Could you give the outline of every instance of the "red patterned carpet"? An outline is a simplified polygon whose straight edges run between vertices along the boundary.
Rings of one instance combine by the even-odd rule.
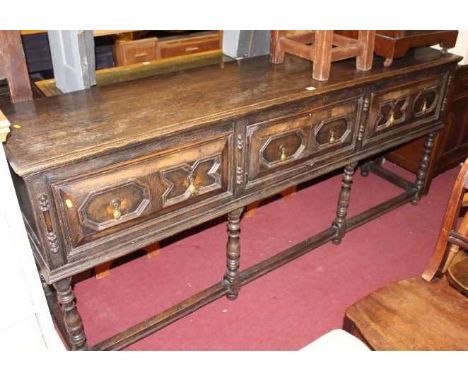
[[[421,274],[432,253],[451,189],[458,170],[453,169],[437,177],[434,181],[430,192],[417,207],[408,204],[348,233],[339,247],[330,243],[243,287],[238,299],[234,302],[222,298],[156,333],[130,346],[126,350],[298,350],[331,329],[341,327],[344,311],[346,307],[375,289],[393,281]],[[224,221],[219,221],[198,231],[183,235],[178,240],[161,243],[161,249],[156,256],[141,255],[128,262],[114,265],[109,276],[98,280],[92,276],[77,283],[75,292],[89,342],[92,345],[128,327],[161,311],[220,280],[224,272],[225,262],[226,228]],[[260,206],[252,217],[243,217],[241,228],[241,268],[246,268],[329,226],[334,217],[341,176],[337,175],[315,185],[303,188],[290,197],[276,199]],[[373,175],[363,179],[357,172],[351,197],[350,216],[401,192],[396,187]],[[397,169],[411,179],[412,175]],[[387,164],[393,169],[397,166]]]

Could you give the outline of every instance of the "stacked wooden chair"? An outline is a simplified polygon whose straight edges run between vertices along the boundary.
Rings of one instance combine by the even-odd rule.
[[[467,296],[468,272],[468,256],[465,252],[468,247],[468,212],[459,220],[459,214],[463,207],[468,205],[468,159],[460,171],[451,195],[433,256],[422,277],[404,280],[388,285],[370,294],[347,309],[344,322],[344,329],[360,338],[374,350],[468,350],[468,300]]]
[[[21,38],[20,31],[16,30],[2,30],[0,33],[0,79],[6,78],[8,83],[12,102],[19,102],[32,99],[32,91],[24,52]]]
[[[375,35],[375,31],[367,30],[359,30],[357,39],[338,34],[331,30],[299,31],[291,33],[290,31],[280,30],[272,30],[271,35],[270,58],[272,63],[279,64],[284,62],[285,53],[295,55],[313,62],[312,77],[317,80],[324,81],[328,79],[330,74],[331,63],[337,61],[346,59],[356,57],[356,69],[366,71],[372,68],[373,55]]]

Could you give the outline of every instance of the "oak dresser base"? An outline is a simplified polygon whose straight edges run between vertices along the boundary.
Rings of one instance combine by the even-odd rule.
[[[73,350],[119,350],[225,295],[232,300],[236,299],[242,286],[330,241],[339,245],[347,232],[407,202],[417,204],[423,193],[435,137],[444,126],[448,89],[459,57],[424,48],[414,52],[388,68],[378,64],[367,72],[356,72],[354,62],[344,60],[336,63],[328,81],[314,81],[310,76],[310,63],[295,57],[287,57],[282,65],[271,65],[267,56],[193,69],[177,73],[5,106],[1,109],[14,126],[5,145],[5,150],[33,251],[49,305],[57,326],[69,348]],[[92,347],[88,345],[72,286],[73,277],[109,261],[125,256],[141,248],[225,215],[227,219],[226,269],[219,282],[172,307]],[[289,188],[331,173],[344,168],[335,217],[327,229],[247,269],[240,271],[240,218],[245,207],[275,195]],[[402,193],[355,216],[347,217],[354,174],[359,162],[362,176],[373,173],[403,189]],[[421,137],[427,137],[414,184],[383,168],[380,157],[390,150]]]
[[[366,223],[398,207],[407,203],[417,204],[421,196],[423,182],[426,175],[427,163],[436,133],[430,133],[426,140],[426,149],[422,158],[420,168],[416,182],[412,183],[405,179],[384,168],[380,159],[375,161],[368,161],[361,166],[361,172],[364,177],[370,172],[386,180],[403,189],[402,193],[390,199],[347,219],[346,214],[349,203],[352,180],[356,167],[355,163],[345,167],[343,178],[343,184],[338,201],[337,218],[330,227],[313,236],[306,239],[277,254],[242,271],[238,272],[240,250],[239,235],[240,216],[242,212],[242,208],[233,211],[228,217],[228,233],[227,272],[223,280],[199,292],[177,304],[89,348],[89,350],[120,350],[156,332],[212,302],[224,296],[230,299],[235,299],[241,287],[331,241],[336,244],[340,243],[345,233]],[[54,320],[69,348],[81,350],[88,350],[87,345],[81,341],[81,348],[77,348],[75,344],[70,343],[67,328],[62,319],[63,315],[53,295],[54,293],[48,285],[44,283],[44,289]]]

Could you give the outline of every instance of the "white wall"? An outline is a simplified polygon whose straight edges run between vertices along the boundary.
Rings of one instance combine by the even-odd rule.
[[[450,53],[456,54],[464,57],[463,61],[459,64],[464,65],[468,65],[468,30],[460,30],[458,35],[457,42],[456,46],[452,49],[449,50]]]
[[[37,272],[16,196],[2,144],[0,149],[0,253],[2,264],[0,268],[0,301],[1,305],[0,324],[0,338],[1,350],[64,350],[64,346],[55,330],[42,289],[41,283]]]

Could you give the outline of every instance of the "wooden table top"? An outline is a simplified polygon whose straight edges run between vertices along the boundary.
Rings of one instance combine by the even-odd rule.
[[[457,62],[462,58],[449,54],[441,56],[439,51],[428,48],[422,48],[402,59],[398,60],[389,68],[384,68],[380,59],[376,58],[373,69],[368,72],[356,71],[354,59],[333,64],[329,81],[319,82],[312,79],[310,61],[288,56],[284,64],[276,65],[269,63],[269,57],[265,56],[198,68],[104,87],[99,87],[63,95],[14,104],[1,105],[0,107],[13,125],[21,128],[13,128],[6,145],[7,156],[14,171],[21,176],[81,159],[85,159],[129,145],[139,143],[196,126],[237,117],[286,102],[314,97],[318,95],[432,67]],[[311,86],[316,87],[314,91],[306,90]]]

